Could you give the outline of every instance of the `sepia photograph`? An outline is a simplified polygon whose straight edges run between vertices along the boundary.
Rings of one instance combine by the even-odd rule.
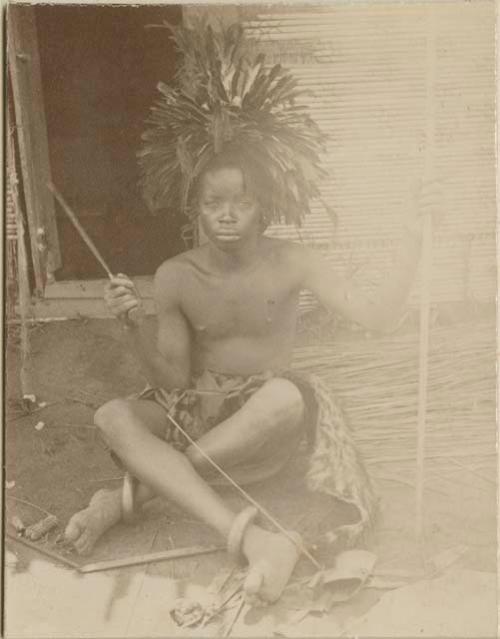
[[[497,636],[497,338],[495,1],[491,0],[369,0],[298,3],[98,3],[7,2],[4,13],[4,435],[3,636],[10,639],[184,637],[445,637],[482,639]]]

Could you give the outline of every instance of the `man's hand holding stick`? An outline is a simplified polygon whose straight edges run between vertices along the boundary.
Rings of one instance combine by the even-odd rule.
[[[105,288],[105,300],[109,309],[117,318],[121,319],[129,326],[138,323],[144,315],[141,299],[134,284],[127,276],[120,273],[115,277],[75,214],[63,197],[53,184],[49,183],[47,186],[52,193],[64,212],[70,220],[82,239],[105,271],[109,279],[109,281]]]

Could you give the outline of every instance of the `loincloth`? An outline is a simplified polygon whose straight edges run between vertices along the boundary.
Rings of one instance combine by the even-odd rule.
[[[195,441],[205,433],[238,411],[254,393],[273,377],[285,378],[294,383],[301,393],[304,401],[304,430],[310,455],[306,478],[309,489],[327,494],[339,500],[352,504],[359,511],[359,522],[341,526],[326,534],[329,542],[350,545],[364,532],[371,523],[376,511],[377,501],[372,484],[357,450],[343,412],[331,391],[318,377],[289,371],[275,373],[269,372],[248,376],[234,376],[206,371],[195,378],[192,389],[167,391],[159,388],[147,388],[135,398],[152,400],[161,405],[172,419],[167,419],[164,439],[178,450],[183,451],[188,447],[189,441],[176,423]]]
[[[247,376],[230,375],[207,370],[194,378],[192,388],[181,390],[177,389],[169,391],[159,388],[147,388],[133,398],[153,401],[161,406],[166,412],[168,419],[165,427],[164,440],[183,453],[190,443],[184,432],[193,440],[197,440],[204,434],[237,412],[258,389],[275,376],[269,372]],[[182,431],[175,424],[181,425]],[[303,422],[309,421],[305,417]]]

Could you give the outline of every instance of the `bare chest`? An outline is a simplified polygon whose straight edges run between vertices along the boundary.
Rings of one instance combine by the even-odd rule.
[[[200,338],[219,339],[238,337],[250,337],[267,336],[286,327],[295,321],[298,293],[285,273],[262,271],[248,274],[238,274],[221,277],[192,275],[186,283],[182,296],[183,311],[193,330]]]

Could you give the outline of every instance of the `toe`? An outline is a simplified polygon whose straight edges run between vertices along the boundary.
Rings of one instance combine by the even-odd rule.
[[[258,595],[249,595],[245,592],[244,595],[245,603],[249,606],[253,608],[257,608],[261,607],[266,604],[265,603]]]
[[[76,516],[73,516],[69,522],[65,530],[64,536],[68,541],[75,542],[79,538],[82,533],[82,527]]]
[[[80,536],[73,544],[78,553],[83,555],[88,553],[92,546],[92,541],[91,536],[87,530],[84,530]]]
[[[248,573],[244,582],[243,588],[246,596],[250,598],[257,595],[260,591],[262,587],[264,579],[264,575],[262,569],[257,565],[250,568]]]

